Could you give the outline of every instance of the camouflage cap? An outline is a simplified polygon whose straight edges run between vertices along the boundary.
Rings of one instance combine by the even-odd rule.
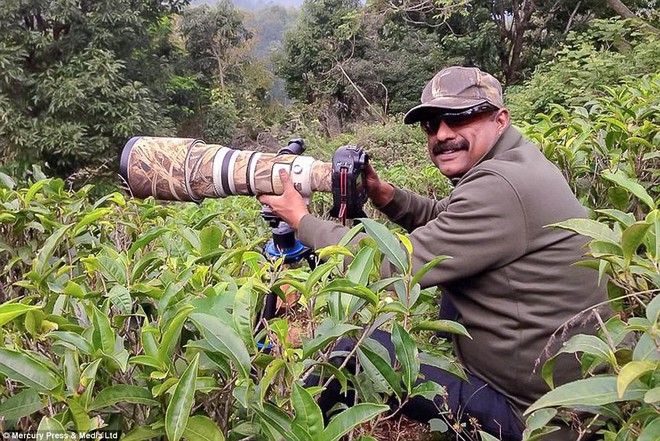
[[[421,97],[422,104],[411,109],[404,117],[404,123],[409,124],[421,121],[429,111],[438,110],[465,110],[475,106],[487,103],[499,108],[504,107],[501,85],[498,80],[491,75],[473,67],[452,66],[444,69],[437,73],[430,82],[428,82],[423,91]]]

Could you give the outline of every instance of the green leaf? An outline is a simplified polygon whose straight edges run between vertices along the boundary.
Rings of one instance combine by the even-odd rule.
[[[169,441],[179,441],[187,427],[190,413],[193,406],[196,389],[197,373],[199,361],[199,353],[197,353],[190,364],[183,373],[167,406],[165,417],[165,430]]]
[[[433,259],[425,264],[420,269],[414,276],[411,282],[411,286],[413,286],[420,282],[420,281],[426,273],[443,261],[452,258],[448,256],[438,256]]]
[[[81,298],[79,299],[85,298],[85,292],[81,286],[77,283],[71,280],[70,279],[64,289],[64,294],[74,296],[72,297]]]
[[[177,310],[176,314],[167,325],[161,325],[165,328],[158,349],[158,358],[163,364],[170,365],[171,363],[171,357],[179,340],[184,323],[190,314],[195,308],[191,305],[185,305]]]
[[[369,276],[374,267],[374,262],[373,258],[375,254],[375,249],[368,247],[364,247],[359,250],[350,265],[346,274],[346,278],[358,285],[366,286],[369,280]]]
[[[235,330],[209,314],[194,313],[189,316],[199,329],[203,332],[204,336],[211,347],[216,351],[232,359],[233,362],[241,377],[247,379],[251,370],[251,363],[249,354],[242,340]]]
[[[256,344],[254,337],[254,324],[253,313],[256,307],[256,294],[253,289],[253,280],[249,279],[236,293],[234,297],[232,316],[233,324],[237,332],[249,350],[255,350]]]
[[[97,307],[92,305],[93,314],[92,321],[93,326],[92,339],[92,344],[95,350],[99,350],[106,354],[112,354],[115,350],[115,333],[111,326],[109,317],[100,311]]]
[[[644,396],[644,402],[649,404],[656,403],[660,402],[660,386],[652,389],[647,392]]]
[[[338,440],[352,429],[382,413],[388,411],[391,407],[384,405],[379,405],[368,403],[360,403],[352,407],[343,411],[331,420],[323,432],[322,441],[334,441]]]
[[[301,291],[304,296],[308,296],[311,291],[316,284],[324,277],[328,275],[331,271],[337,267],[337,263],[331,260],[322,264],[317,266],[309,275]],[[300,290],[297,286],[296,288]]]
[[[341,386],[341,393],[345,394],[348,389],[348,380],[345,372],[341,370],[336,366],[331,363],[327,362],[322,362],[320,363],[316,363],[317,365],[325,370],[328,370],[331,375],[334,375],[335,379],[338,380]]]
[[[189,418],[186,428],[183,434],[184,438],[189,441],[224,441],[225,438],[222,432],[217,426],[209,417],[201,415],[196,415]]]
[[[38,252],[35,259],[33,268],[39,275],[43,275],[51,269],[52,270],[51,259],[55,251],[62,241],[66,233],[73,225],[63,225],[50,235],[42,247]]]
[[[656,208],[653,198],[648,193],[645,188],[634,180],[625,175],[625,174],[622,170],[618,170],[614,173],[608,170],[602,172],[602,177],[624,188],[631,193],[636,196],[639,200],[643,202],[652,210]]]
[[[526,427],[524,431],[524,435],[531,436],[535,431],[540,430],[547,426],[556,415],[558,410],[554,409],[549,409],[540,409],[532,413],[526,420]]]
[[[62,382],[60,377],[34,358],[23,352],[18,352],[3,348],[0,348],[0,372],[10,379],[21,383],[38,391],[51,391],[58,387]]]
[[[42,409],[46,405],[41,400],[36,390],[32,389],[28,389],[10,397],[0,404],[0,414],[8,421],[14,421],[32,414]]]
[[[258,414],[264,424],[265,423],[271,427],[286,441],[308,441],[307,437],[301,439],[296,433],[298,432],[292,430],[292,422],[287,414],[275,406],[269,403],[264,403],[261,409],[254,405],[253,410]]]
[[[374,256],[377,251],[371,247],[362,247],[352,260],[346,273],[346,278],[360,286],[368,286],[369,277],[375,266]],[[364,301],[357,297],[344,293],[339,293],[339,295],[330,297],[328,301],[331,311],[339,311],[340,306],[342,309],[342,314],[338,316],[335,313],[334,317],[346,317],[351,316],[360,308],[364,305]]]
[[[634,224],[636,220],[634,216],[629,213],[625,213],[620,210],[612,209],[602,209],[600,210],[596,210],[596,212],[601,213],[617,221],[625,228],[626,228]]]
[[[358,326],[346,324],[335,324],[330,318],[326,318],[316,330],[316,336],[312,339],[303,339],[303,357],[304,359],[308,358],[318,350],[326,347],[327,344],[352,331],[363,329]]]
[[[340,240],[338,244],[340,246],[345,246],[349,244],[363,229],[363,225],[362,223],[358,223],[358,224],[352,227]]]
[[[619,236],[606,225],[602,223],[589,219],[570,219],[565,221],[549,225],[549,227],[557,227],[569,230],[594,239],[612,243],[618,246],[619,244]]]
[[[646,332],[642,334],[637,342],[633,351],[633,360],[640,361],[648,360],[653,361],[660,361],[660,354],[657,347],[657,344],[654,339],[649,333]],[[632,320],[631,318],[629,322]]]
[[[481,440],[482,441],[499,441],[499,439],[485,432],[480,430],[479,433]]]
[[[617,377],[617,392],[620,399],[622,397],[629,386],[631,384],[640,377],[645,374],[657,370],[660,366],[660,362],[644,361],[631,361],[624,366],[620,371]]]
[[[157,252],[153,251],[145,254],[140,257],[138,261],[134,263],[130,278],[131,284],[135,284],[142,278],[149,275],[147,272],[150,268],[155,267],[159,264],[162,264],[163,260]],[[132,258],[129,254],[129,259],[133,259]]]
[[[639,435],[636,441],[656,441],[660,439],[660,418],[656,415],[642,430]]]
[[[409,259],[413,252],[413,247],[411,242],[409,238],[406,236],[400,233],[396,232],[395,235],[397,237],[407,253]]]
[[[90,355],[94,352],[94,348],[92,346],[89,341],[79,334],[73,332],[63,331],[53,331],[48,334],[48,338],[53,338],[57,340],[63,341],[72,345],[81,352],[86,355]]]
[[[403,371],[403,375],[402,379],[407,391],[411,392],[417,379],[419,372],[418,350],[415,342],[401,325],[394,323],[392,334],[392,341],[397,358],[397,360],[401,363]]]
[[[153,406],[158,406],[159,402],[153,398],[151,393],[148,388],[133,385],[121,384],[111,386],[107,387],[99,392],[94,400],[88,407],[89,410],[95,410],[111,406],[118,403],[122,403],[145,404]]]
[[[391,278],[381,279],[373,283],[368,286],[373,292],[378,292],[382,290],[396,282],[396,281],[401,280],[400,277],[389,277]]]
[[[448,431],[449,427],[446,422],[439,418],[433,418],[429,420],[430,430],[431,432],[435,432],[444,433]]]
[[[534,411],[542,408],[551,407],[600,406],[617,402],[639,400],[643,397],[648,389],[638,384],[630,385],[625,394],[620,397],[617,392],[617,377],[611,376],[597,376],[564,384],[557,388],[552,390],[543,396],[529,407],[524,414],[527,415]]]
[[[648,304],[646,307],[646,316],[648,320],[649,320],[651,324],[657,324],[660,318],[660,296],[656,295]]]
[[[395,371],[390,360],[385,360],[375,352],[363,345],[358,350],[358,356],[360,360],[360,364],[365,367],[365,371],[369,376],[372,375],[372,370],[367,368],[369,362],[375,369],[378,376],[379,374],[387,384],[393,390],[397,397],[402,397],[401,378]]]
[[[149,231],[143,235],[137,240],[132,244],[128,251],[128,256],[131,260],[136,252],[144,247],[152,241],[166,232],[171,231],[165,227],[158,227]]]
[[[445,387],[433,381],[425,381],[416,385],[411,392],[410,397],[421,396],[429,400],[434,400],[438,396],[443,397],[447,397],[447,392]]]
[[[14,181],[11,177],[4,173],[0,172],[0,183],[7,188],[11,190],[13,190],[16,186],[15,182]]]
[[[271,386],[276,375],[286,366],[286,362],[282,359],[276,358],[271,361],[265,369],[263,377],[259,383],[260,395],[260,402],[265,402],[265,397],[269,387]]]
[[[98,263],[100,267],[101,274],[108,280],[115,282],[122,285],[127,285],[128,271],[126,261],[126,255],[118,253],[113,249],[109,248],[108,246],[104,246],[104,252],[98,255]]]
[[[214,225],[210,225],[203,228],[200,233],[200,240],[201,244],[200,255],[205,255],[211,252],[217,251],[220,247],[224,233],[218,226]]]
[[[435,320],[433,321],[424,321],[417,323],[411,328],[411,332],[424,331],[443,332],[447,332],[462,335],[467,337],[471,339],[472,338],[466,328],[462,324],[449,320]]]
[[[26,305],[21,303],[5,303],[0,306],[0,327],[13,320],[13,319],[22,315],[29,311],[34,310],[40,309],[39,307],[30,305]]]
[[[370,219],[365,218],[361,220],[365,230],[376,242],[379,248],[388,260],[398,268],[401,273],[405,273],[408,269],[408,259],[405,251],[404,251],[395,235],[384,225]]]
[[[107,295],[110,300],[115,307],[123,314],[129,315],[131,311],[132,307],[132,298],[129,290],[125,286],[121,285],[114,285],[110,290]]]
[[[638,222],[633,225],[625,229],[622,234],[621,244],[623,252],[625,266],[628,267],[633,257],[636,253],[638,248],[645,240],[647,231],[651,228],[651,224],[644,222]]]
[[[419,357],[420,363],[436,367],[436,368],[441,369],[467,382],[469,381],[463,368],[462,367],[461,363],[447,357],[430,354],[426,352],[420,352]]]
[[[47,437],[50,439],[56,439],[59,441],[69,441],[71,438],[67,431],[65,429],[63,425],[58,420],[54,418],[44,417],[40,422],[37,431],[43,434],[37,439],[46,439]]]
[[[73,236],[78,236],[83,229],[88,225],[96,221],[102,217],[112,212],[112,208],[97,208],[84,216],[81,220],[77,223],[72,232]]]
[[[43,179],[34,183],[29,189],[26,193],[25,197],[24,198],[24,202],[25,206],[28,206],[31,201],[37,193],[39,191],[48,183],[49,183],[49,180]]]
[[[137,427],[137,428],[122,436],[120,441],[144,441],[154,439],[161,438],[165,436],[165,432],[163,428],[156,429],[149,427]]]
[[[378,301],[378,296],[368,288],[357,284],[347,279],[341,278],[336,278],[325,285],[319,292],[319,294],[323,294],[333,292],[339,292],[349,294],[360,298],[375,306]]]
[[[294,383],[291,400],[295,413],[294,423],[298,424],[302,427],[305,428],[313,439],[321,435],[324,429],[323,415],[318,405],[310,393],[297,383]]]
[[[91,428],[92,424],[91,419],[84,408],[79,402],[79,398],[71,397],[66,400],[68,407],[77,431],[80,432],[88,432]]]
[[[541,370],[542,376],[550,387],[554,387],[553,378],[553,372],[555,364],[559,355],[565,353],[570,353],[583,352],[603,361],[608,361],[615,366],[616,360],[614,355],[607,344],[596,336],[592,335],[579,334],[570,338],[556,354],[545,362]]]

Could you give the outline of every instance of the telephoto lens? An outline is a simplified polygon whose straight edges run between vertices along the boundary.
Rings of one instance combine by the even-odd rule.
[[[293,154],[276,154],[237,150],[214,144],[207,144],[200,139],[155,137],[133,137],[126,144],[121,155],[120,172],[135,197],[144,198],[150,196],[160,200],[199,201],[205,198],[218,198],[233,195],[277,194],[284,192],[279,175],[280,168],[288,171],[294,186],[303,197],[309,197],[314,191],[332,192],[332,164],[323,162],[308,156]]]

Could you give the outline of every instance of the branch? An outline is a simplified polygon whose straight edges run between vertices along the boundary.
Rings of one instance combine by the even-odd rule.
[[[568,34],[569,31],[576,14],[577,14],[579,8],[581,4],[580,0],[576,5],[573,11],[570,16],[565,29],[564,31],[564,35]]]

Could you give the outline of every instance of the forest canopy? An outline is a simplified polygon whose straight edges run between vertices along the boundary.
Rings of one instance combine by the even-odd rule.
[[[323,136],[354,131],[359,124],[381,123],[416,104],[423,84],[439,69],[452,64],[474,65],[493,73],[506,87],[510,105],[518,117],[526,120],[553,103],[570,103],[602,84],[613,85],[623,78],[657,71],[657,10],[655,1],[602,2],[578,1],[536,2],[528,0],[507,2],[407,0],[403,2],[343,0],[304,1],[300,10],[272,4],[250,11],[239,9],[228,0],[193,6],[186,0],[163,1],[109,0],[100,2],[36,1],[17,0],[0,4],[0,152],[4,169],[23,174],[34,164],[42,164],[51,174],[64,177],[116,171],[117,156],[126,139],[136,134],[200,137],[237,146],[274,145],[293,133],[308,129]]]

